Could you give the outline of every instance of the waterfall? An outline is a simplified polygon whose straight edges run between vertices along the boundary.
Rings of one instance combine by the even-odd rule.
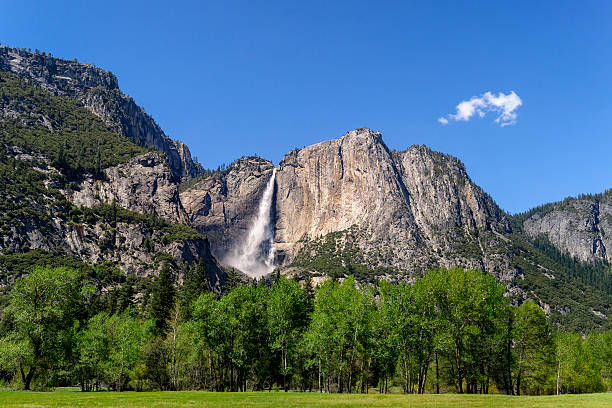
[[[229,257],[225,259],[225,263],[236,268],[252,277],[260,277],[273,271],[274,267],[274,250],[272,246],[273,236],[273,232],[270,220],[271,216],[271,208],[274,190],[276,171],[275,167],[262,196],[257,213],[252,223],[247,235],[239,245],[234,249]]]

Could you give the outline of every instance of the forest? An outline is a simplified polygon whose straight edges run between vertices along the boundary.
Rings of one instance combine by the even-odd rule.
[[[301,282],[276,275],[274,279],[242,283],[231,274],[221,296],[210,291],[203,262],[190,266],[180,281],[166,266],[153,281],[150,290],[136,291],[129,278],[119,290],[99,290],[84,273],[74,268],[40,265],[16,281],[0,309],[0,385],[16,388],[43,390],[66,385],[79,385],[82,391],[109,390],[198,390],[225,391],[292,390],[333,393],[497,393],[520,395],[599,392],[612,389],[612,331],[576,333],[551,324],[545,312],[532,300],[514,306],[504,288],[490,273],[459,268],[431,270],[412,283],[393,284],[381,279],[376,285],[358,284],[354,278],[330,279],[315,285],[309,278]]]

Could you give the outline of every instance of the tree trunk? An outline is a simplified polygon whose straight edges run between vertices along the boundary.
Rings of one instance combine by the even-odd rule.
[[[556,391],[556,395],[559,395],[560,393],[560,370],[561,360],[560,355],[558,361],[557,378]]]
[[[429,364],[429,360],[427,360],[424,366],[419,385],[419,394],[424,394],[425,390],[425,386],[428,370]]]
[[[438,394],[440,393],[439,388],[439,372],[438,355],[436,351],[435,355],[436,363],[436,394]]]
[[[517,373],[516,382],[516,395],[519,396],[521,395],[520,391],[520,387],[522,370],[522,356],[519,356],[519,361]]]
[[[456,388],[458,393],[463,393],[463,386],[462,384],[463,376],[461,372],[461,367],[460,356],[459,347],[457,343],[455,343],[455,349],[456,371],[457,369],[456,378]]]
[[[35,371],[34,367],[30,368],[30,369],[27,374],[24,374],[23,368],[20,367],[22,378],[24,385],[24,390],[30,390],[30,388],[31,382],[34,376],[34,371]]]
[[[319,392],[322,393],[321,374],[321,357],[319,357],[318,375],[318,378]]]
[[[287,363],[287,355],[286,351],[283,351],[282,356],[283,354],[283,386],[286,393],[288,390],[286,381]]]

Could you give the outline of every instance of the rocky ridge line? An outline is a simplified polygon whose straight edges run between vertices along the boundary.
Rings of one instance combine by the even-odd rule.
[[[117,79],[112,73],[85,63],[80,63],[75,60],[70,61],[30,52],[20,49],[0,46],[0,71],[12,72],[30,81],[55,95],[67,96],[75,99],[119,133],[139,144],[151,147],[166,154],[173,174],[179,179],[185,179],[199,175],[203,170],[201,165],[192,159],[188,148],[182,143],[168,137],[150,115],[145,112],[143,108],[137,105],[131,97],[125,95],[119,88]]]

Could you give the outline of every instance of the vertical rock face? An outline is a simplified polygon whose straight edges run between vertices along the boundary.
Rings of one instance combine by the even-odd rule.
[[[511,228],[507,217],[493,201],[489,195],[485,193],[469,179],[464,166],[457,158],[433,151],[425,146],[414,146],[409,149],[396,155],[400,164],[402,179],[410,198],[410,206],[416,222],[424,237],[434,245],[439,242],[449,245],[461,234],[476,234],[480,231],[508,232]]]
[[[236,161],[225,170],[207,178],[180,194],[182,204],[187,212],[191,224],[210,238],[212,251],[218,259],[223,259],[229,251],[246,236],[257,211],[259,203],[274,167],[270,161],[256,157],[246,157]]]
[[[173,143],[180,159],[181,164],[180,168],[182,168],[183,179],[190,177],[196,177],[201,173],[203,169],[201,165],[192,157],[189,148],[185,144],[177,140],[173,140]]]
[[[114,203],[123,208],[145,214],[153,214],[161,217],[171,222],[187,223],[187,216],[180,202],[177,184],[174,180],[171,172],[164,159],[156,152],[151,152],[134,158],[127,163],[112,167],[104,170],[106,180],[95,180],[89,177],[81,182],[78,190],[69,193],[69,198],[74,205],[90,207],[104,203]]]
[[[383,261],[370,259],[364,260],[372,267],[392,267],[406,271],[416,271],[432,261],[443,264],[447,263],[443,256],[433,255],[434,251],[451,250],[459,238],[469,234],[476,238],[480,232],[505,232],[509,227],[504,215],[488,196],[470,181],[462,164],[456,159],[420,146],[415,146],[403,152],[390,152],[382,140],[380,133],[365,129],[358,129],[345,134],[342,138],[321,143],[291,152],[281,161],[277,175],[276,231],[275,246],[278,252],[285,255],[283,263],[289,264],[299,251],[301,243],[317,239],[322,235],[358,227],[362,233],[356,243],[363,250],[381,246],[391,250],[392,256]]]
[[[192,159],[188,149],[181,143],[170,139],[150,116],[128,96],[124,95],[119,88],[117,78],[111,73],[87,64],[39,55],[8,47],[0,46],[0,71],[12,72],[34,83],[55,95],[69,96],[76,99],[85,107],[117,131],[137,143],[154,148],[166,154],[174,176],[181,179],[197,176],[202,170],[201,165]]]
[[[351,231],[353,252],[363,254],[360,262],[371,268],[391,268],[400,273],[422,272],[427,266],[460,264],[492,270],[500,277],[510,279],[514,276],[506,259],[499,260],[489,247],[499,243],[495,235],[510,231],[508,218],[481,189],[471,182],[459,160],[421,146],[415,146],[403,152],[391,152],[383,142],[380,133],[365,129],[357,129],[346,134],[341,138],[320,143],[288,153],[278,165],[272,215],[274,230],[274,245],[277,264],[286,267],[291,266],[301,252],[310,251],[308,244],[322,239],[327,235]],[[214,253],[220,257],[239,243],[246,234],[273,168],[272,162],[257,158],[240,159],[223,172],[206,179],[181,194],[181,200],[193,225],[211,238]],[[478,249],[475,257],[463,258],[457,256],[458,246],[467,240]],[[341,245],[350,245],[344,237]],[[478,238],[485,233],[488,239]]]
[[[529,216],[523,221],[523,228],[526,233],[533,237],[543,234],[561,251],[586,262],[612,262],[612,255],[609,250],[612,246],[612,189],[600,195],[587,196],[580,198],[570,198],[558,203],[549,204],[533,210]]]
[[[410,198],[392,155],[381,140],[381,135],[366,129],[358,129],[347,134],[342,138],[321,143],[291,152],[280,162],[277,178],[276,226],[275,245],[279,254],[283,254],[285,263],[291,262],[299,247],[299,242],[312,240],[332,232],[346,230],[354,225],[367,230],[373,240],[384,238],[391,235],[406,248],[415,248],[422,237],[416,226],[410,206]]]

